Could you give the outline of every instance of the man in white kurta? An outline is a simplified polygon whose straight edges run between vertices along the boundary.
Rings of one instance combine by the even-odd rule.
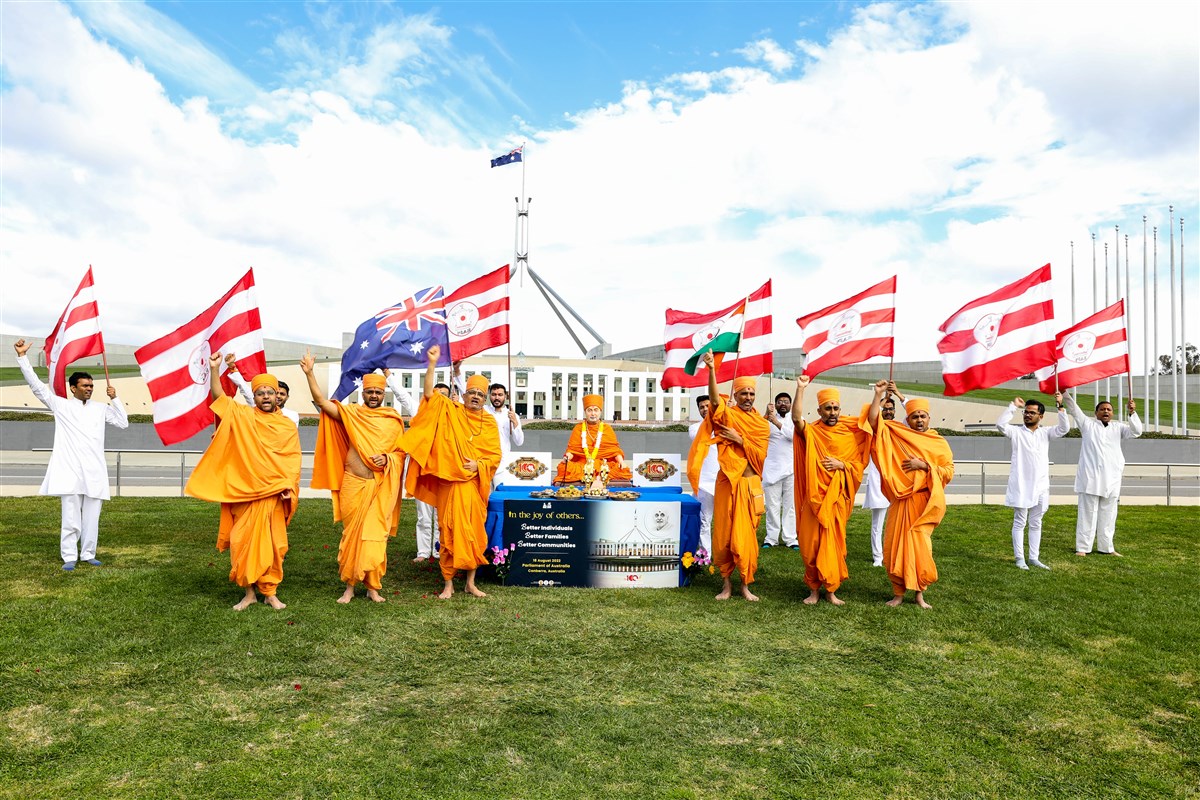
[[[489,388],[489,403],[485,405],[485,410],[492,415],[496,422],[499,434],[502,453],[500,465],[493,479],[493,489],[502,482],[503,471],[507,466],[512,450],[524,445],[524,433],[519,418],[513,410],[507,406],[508,394],[506,387],[499,383],[493,383]]]
[[[863,507],[871,512],[871,540],[872,566],[883,567],[883,537],[887,513],[890,503],[882,491],[880,474],[872,453],[864,474],[864,488],[865,494]],[[890,395],[886,395],[881,405],[880,411],[882,419],[891,421],[895,419],[896,400]]]
[[[764,548],[778,545],[782,537],[783,544],[795,550],[799,550],[794,503],[795,484],[793,478],[794,472],[793,447],[794,425],[791,420],[792,398],[788,393],[779,393],[774,399],[774,404],[766,408],[765,416],[770,424],[768,447],[762,477],[765,505],[766,530],[763,544]]]
[[[1040,561],[1040,546],[1043,517],[1048,507],[1050,486],[1049,475],[1049,441],[1065,436],[1069,431],[1069,416],[1061,411],[1057,415],[1057,425],[1053,428],[1040,427],[1045,410],[1044,405],[1036,400],[1025,401],[1018,396],[1007,407],[997,421],[997,428],[1010,440],[1012,447],[1010,471],[1004,505],[1014,509],[1012,540],[1015,563],[1018,568],[1026,570],[1031,566],[1049,570],[1048,566]],[[1022,409],[1022,425],[1009,425],[1013,412]],[[1025,529],[1028,523],[1028,562],[1025,556]],[[1055,394],[1056,405],[1061,406],[1062,394]]]
[[[26,355],[30,345],[22,338],[15,343],[18,365],[33,394],[52,411],[55,421],[55,432],[52,452],[39,494],[61,497],[60,553],[65,571],[73,571],[79,560],[97,567],[102,563],[96,558],[98,522],[102,501],[110,498],[108,472],[104,452],[105,424],[123,429],[128,427],[128,416],[112,385],[106,389],[111,404],[102,404],[91,400],[94,384],[92,377],[84,372],[75,372],[68,378],[70,398],[57,397],[36,375]]]
[[[702,465],[695,497],[700,503],[700,541],[706,552],[711,553],[711,532],[716,481],[719,470],[718,449],[713,445],[708,450]],[[696,401],[700,418],[706,417],[710,408],[710,397],[705,394],[698,397]],[[689,441],[694,440],[698,432],[701,422],[695,422],[689,425]]]
[[[1113,420],[1113,405],[1105,400],[1096,406],[1094,419],[1086,416],[1070,392],[1064,396],[1065,404],[1081,433],[1082,443],[1074,490],[1079,495],[1076,534],[1076,555],[1085,556],[1091,552],[1094,544],[1098,553],[1120,556],[1114,547],[1115,523],[1125,461],[1121,445],[1122,440],[1139,437],[1142,432],[1142,424],[1136,413],[1136,404],[1131,398],[1128,403],[1129,423]]]

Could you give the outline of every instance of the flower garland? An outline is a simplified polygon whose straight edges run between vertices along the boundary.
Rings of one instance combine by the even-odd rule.
[[[598,457],[604,429],[604,421],[598,422],[598,429],[594,449],[589,449],[587,441],[587,433],[588,425],[584,421],[581,433],[581,441],[585,456],[588,462],[593,461]]]

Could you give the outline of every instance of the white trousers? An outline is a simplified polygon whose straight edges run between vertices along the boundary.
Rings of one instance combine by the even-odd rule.
[[[64,563],[94,559],[96,555],[98,536],[98,521],[103,500],[81,495],[61,495],[61,515],[60,554]]]
[[[779,481],[764,486],[766,529],[764,543],[774,545],[779,544],[781,534],[785,545],[790,546],[798,543],[794,505],[794,483],[793,476],[789,475]]]
[[[416,542],[418,558],[429,558],[436,554],[436,550],[439,540],[437,513],[436,507],[416,499],[417,509]]]
[[[1025,556],[1025,528],[1028,524],[1028,562],[1040,561],[1040,545],[1042,530],[1042,521],[1048,505],[1044,500],[1031,508],[1014,508],[1014,518],[1012,528],[1012,543],[1015,560],[1019,563],[1027,563]]]
[[[1076,552],[1091,553],[1094,543],[1098,552],[1109,553],[1114,551],[1115,524],[1119,496],[1105,497],[1089,494],[1079,494],[1076,533]]]
[[[700,543],[711,556],[712,550],[711,532],[714,504],[714,495],[700,488],[696,494],[701,506],[700,521]]]
[[[871,547],[873,564],[877,566],[882,565],[883,557],[883,538],[886,520],[887,508],[874,508],[870,509],[871,517]]]

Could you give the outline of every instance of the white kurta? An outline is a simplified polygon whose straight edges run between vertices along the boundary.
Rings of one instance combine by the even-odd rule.
[[[1136,412],[1130,415],[1129,424],[1113,420],[1106,426],[1095,418],[1086,416],[1078,406],[1073,395],[1065,394],[1064,402],[1081,432],[1082,443],[1075,485],[1075,492],[1108,498],[1119,496],[1125,459],[1121,447],[1121,440],[1139,437],[1142,432],[1142,424]]]
[[[402,414],[410,418],[416,414],[417,410],[417,404],[408,390],[403,387],[399,374],[391,371],[386,378],[386,382],[389,389],[393,392],[395,404]]]
[[[794,425],[790,417],[776,418],[782,424],[778,427],[769,421],[769,435],[767,452],[764,462],[762,478],[762,483],[766,485],[773,484],[791,476],[794,472],[793,449]]]
[[[501,464],[506,463],[509,453],[515,448],[524,445],[524,432],[520,425],[519,417],[514,430],[508,415],[509,411],[506,406],[496,410],[489,401],[486,406],[486,410],[494,417],[498,428],[502,454]]]
[[[881,485],[881,477],[872,454],[866,468],[864,481],[865,493],[863,507],[869,509],[886,509],[891,505],[882,492]]]
[[[115,397],[110,405],[93,400],[85,403],[72,397],[60,398],[37,377],[27,357],[18,357],[17,362],[33,394],[52,411],[55,419],[54,443],[46,474],[39,494],[55,496],[79,495],[102,500],[110,499],[108,472],[104,452],[105,423],[124,429],[128,427],[128,417],[120,399]]]
[[[251,385],[240,373],[230,371],[227,375],[241,393],[243,398],[250,407],[256,407]],[[277,410],[299,428],[300,422],[300,418],[298,413],[283,406]]]
[[[1048,502],[1050,486],[1049,475],[1049,440],[1060,438],[1069,432],[1069,416],[1060,412],[1054,428],[1041,427],[1031,430],[1023,424],[1016,425],[1008,424],[1018,407],[1011,402],[997,420],[996,426],[1012,443],[1011,465],[1004,505],[1011,508],[1031,508]]]

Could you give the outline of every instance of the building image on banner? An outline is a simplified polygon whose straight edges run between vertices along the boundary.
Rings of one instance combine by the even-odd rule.
[[[589,585],[596,588],[670,588],[679,586],[680,505],[676,502],[641,502],[637,503],[598,503],[595,523],[589,543]]]

